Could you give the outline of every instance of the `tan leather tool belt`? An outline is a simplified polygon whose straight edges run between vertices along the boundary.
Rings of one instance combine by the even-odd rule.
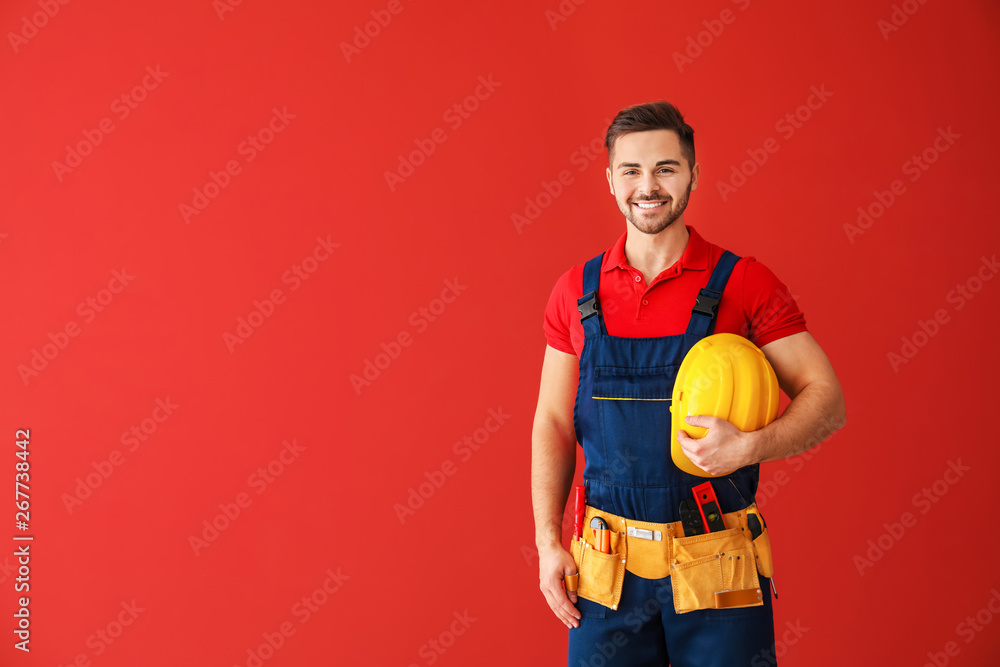
[[[755,542],[747,525],[748,511],[757,511],[754,504],[747,508],[724,514],[726,530],[685,537],[681,522],[655,523],[632,520],[586,506],[582,538],[573,540],[571,549],[579,574],[578,595],[616,610],[619,602],[625,570],[646,579],[660,579],[670,576],[673,589],[675,611],[683,613],[699,609],[759,606],[764,603],[757,573],[771,576],[770,552],[765,529]],[[603,553],[594,547],[598,542],[589,524],[594,517],[602,517],[610,530],[610,554]]]

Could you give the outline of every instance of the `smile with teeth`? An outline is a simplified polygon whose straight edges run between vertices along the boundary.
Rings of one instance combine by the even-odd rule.
[[[634,202],[635,205],[644,210],[649,210],[657,208],[665,204],[665,201],[658,202]]]

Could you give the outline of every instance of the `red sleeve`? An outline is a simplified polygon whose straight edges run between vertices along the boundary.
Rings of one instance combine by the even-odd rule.
[[[560,351],[571,354],[577,354],[572,344],[570,329],[570,313],[568,307],[570,299],[570,275],[572,269],[565,273],[557,280],[549,298],[544,315],[543,328],[548,345]]]
[[[749,256],[746,266],[743,284],[743,296],[744,312],[749,332],[748,337],[758,348],[784,337],[807,330],[804,315],[800,310],[791,291],[766,266]]]

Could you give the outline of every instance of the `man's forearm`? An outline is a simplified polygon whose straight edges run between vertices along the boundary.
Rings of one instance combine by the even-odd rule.
[[[752,433],[752,446],[755,462],[775,461],[798,455],[819,444],[846,424],[846,412],[843,396],[838,386],[822,382],[815,382],[806,386],[791,402],[783,414],[771,424]]]
[[[575,435],[570,442],[566,434],[561,434],[551,425],[536,425],[532,434],[532,460],[531,481],[532,501],[536,533],[536,546],[540,549],[561,544],[562,538],[562,519],[575,472],[576,458],[576,448]]]

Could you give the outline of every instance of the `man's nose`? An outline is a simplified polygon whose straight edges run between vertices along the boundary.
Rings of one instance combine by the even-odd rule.
[[[659,188],[659,184],[654,174],[647,174],[642,178],[638,188],[641,195],[648,197],[658,193]]]

